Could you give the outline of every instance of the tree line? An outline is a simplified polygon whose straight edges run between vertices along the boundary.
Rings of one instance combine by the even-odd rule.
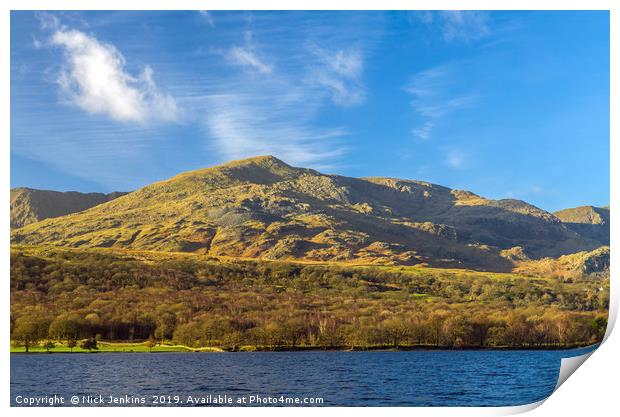
[[[213,346],[234,350],[249,346],[265,349],[291,349],[308,347],[360,349],[382,347],[443,347],[447,348],[492,347],[540,348],[588,345],[602,340],[605,331],[609,296],[608,281],[574,280],[567,282],[557,279],[499,274],[391,267],[358,267],[327,265],[307,265],[254,261],[222,261],[197,257],[177,258],[160,255],[141,256],[101,251],[72,251],[30,248],[11,251],[11,340],[26,346],[50,339],[75,343],[84,340],[153,340],[196,347]]]

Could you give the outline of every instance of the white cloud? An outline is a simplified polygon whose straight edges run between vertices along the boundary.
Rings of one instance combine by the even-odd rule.
[[[429,25],[433,23],[434,19],[433,12],[429,11],[415,11],[417,12],[413,12],[415,17],[416,17],[425,24]]]
[[[273,69],[272,65],[267,64],[259,56],[256,50],[257,49],[253,41],[253,32],[247,29],[244,33],[244,46],[233,46],[225,52],[225,57],[230,64],[242,67],[251,73],[267,74],[271,74]]]
[[[103,114],[115,120],[123,122],[174,121],[178,115],[178,109],[174,98],[160,91],[153,79],[153,73],[151,67],[146,67],[140,76],[134,77],[125,70],[125,58],[113,45],[101,42],[95,38],[77,30],[71,30],[63,27],[55,30],[51,37],[51,44],[63,48],[65,60],[58,81],[68,100],[72,103],[90,114]]]
[[[466,163],[465,155],[461,152],[455,149],[448,151],[446,156],[445,163],[452,168],[457,169],[463,169]]]
[[[271,154],[291,164],[321,169],[329,167],[330,160],[343,154],[345,150],[337,140],[347,133],[341,128],[322,129],[313,127],[311,121],[312,103],[304,102],[304,94],[291,86],[271,84],[268,91],[255,91],[245,94],[238,92],[211,97],[205,123],[216,148],[226,159],[236,159],[253,156]]]
[[[532,185],[531,190],[534,193],[542,193],[544,191],[543,187],[542,187],[538,185]]]
[[[203,71],[172,64],[176,71],[166,74],[167,86],[174,90],[174,97],[162,92],[161,83],[150,67],[135,69],[128,51],[105,42],[98,33],[87,32],[116,22],[114,15],[90,26],[64,26],[54,14],[38,13],[41,27],[48,36],[40,37],[43,47],[54,47],[63,52],[59,78],[66,101],[89,113],[103,115],[84,122],[81,112],[53,112],[54,118],[40,125],[22,126],[12,150],[23,156],[41,161],[90,181],[94,178],[112,189],[131,189],[162,175],[162,161],[169,157],[162,149],[175,148],[175,155],[197,151],[189,141],[186,148],[175,145],[179,125],[164,126],[150,121],[172,119],[182,108],[182,119],[187,128],[203,128],[204,138],[205,162],[213,163],[260,154],[272,154],[292,164],[323,170],[333,170],[343,162],[341,157],[356,145],[348,141],[351,131],[336,122],[325,122],[317,117],[331,102],[345,106],[362,103],[365,96],[363,80],[365,59],[379,43],[384,28],[375,26],[375,15],[340,15],[349,30],[340,29],[345,25],[326,23],[320,13],[308,14],[301,23],[271,14],[222,15],[196,12],[193,20],[213,35],[200,50],[218,58],[205,62]],[[139,30],[132,39],[133,44],[151,41]],[[177,55],[161,52],[153,55],[158,61],[174,59]],[[209,29],[210,18],[215,18],[217,33]],[[222,65],[236,65],[241,71],[222,69]],[[192,157],[181,161],[192,167]],[[240,33],[238,28],[245,24],[247,29]]]
[[[246,47],[233,47],[228,51],[227,56],[228,60],[233,64],[247,68],[262,74],[270,74],[272,71],[272,67],[266,64],[259,59],[255,52]]]
[[[278,44],[270,44],[267,50],[288,51],[279,67],[270,63],[276,60],[255,42],[253,30],[245,30],[243,46],[235,45],[226,50],[213,51],[224,57],[225,62],[242,67],[246,71],[218,84],[214,93],[209,95],[205,108],[204,124],[211,140],[210,145],[226,159],[235,159],[264,154],[272,154],[292,164],[320,169],[328,169],[334,166],[334,160],[349,150],[342,140],[349,132],[337,126],[316,126],[315,117],[327,99],[341,106],[350,106],[364,102],[365,94],[362,81],[363,69],[363,57],[360,49],[348,48],[341,43],[330,43],[340,47],[319,47],[320,42],[310,42],[308,47],[297,46],[307,41],[305,35],[299,39],[291,28]]]
[[[491,29],[489,25],[489,16],[488,12],[482,11],[469,11],[447,10],[445,11],[415,11],[409,12],[407,16],[411,22],[420,22],[425,25],[438,35],[446,42],[461,42],[468,43],[483,38],[491,33]]]
[[[337,104],[345,106],[349,106],[359,104],[365,101],[366,94],[361,80],[363,71],[363,60],[361,54],[358,50],[347,50],[339,49],[332,51],[326,50],[315,45],[310,49],[319,62],[311,74],[312,80],[318,85],[326,89],[332,101]]]
[[[481,11],[440,11],[442,35],[445,41],[449,42],[456,41],[461,41],[468,42],[479,39],[489,34],[490,30],[488,24],[488,13]]]
[[[61,26],[59,19],[51,13],[43,12],[36,12],[36,16],[42,29],[47,30],[58,30]]]
[[[210,27],[214,27],[215,25],[215,23],[212,15],[209,11],[205,10],[199,10],[199,14],[202,16],[205,21]]]
[[[433,121],[427,120],[420,126],[413,128],[411,131],[412,134],[420,139],[425,140],[427,140],[431,138],[432,131],[435,126],[435,124]]]
[[[470,92],[462,91],[459,85],[458,66],[453,64],[448,64],[424,71],[414,76],[409,85],[405,90],[412,96],[411,105],[415,113],[419,115],[422,120],[421,124],[412,129],[412,134],[419,139],[427,140],[432,137],[434,129],[439,126],[446,117],[456,111],[472,107],[477,103],[477,95]]]
[[[206,76],[183,80],[183,86],[174,88],[176,99],[160,90],[149,66],[140,71],[130,70],[122,53],[113,45],[100,41],[93,35],[62,26],[57,20],[46,18],[46,28],[52,35],[47,43],[62,49],[64,56],[59,81],[67,101],[89,113],[105,115],[114,120],[139,124],[110,125],[109,129],[137,130],[135,134],[126,135],[115,140],[138,136],[145,138],[136,154],[143,160],[149,145],[148,138],[158,126],[149,122],[155,120],[174,120],[179,112],[178,107],[183,107],[183,121],[201,124],[206,134],[205,147],[224,161],[263,154],[272,154],[292,164],[320,169],[330,169],[336,166],[341,156],[350,149],[343,139],[350,133],[340,126],[317,124],[317,115],[329,100],[344,107],[364,102],[363,69],[364,44],[359,43],[354,46],[350,39],[359,39],[357,34],[334,32],[331,26],[313,25],[309,34],[306,27],[274,27],[273,21],[247,19],[247,29],[241,33],[232,32],[208,49],[221,63],[238,67],[241,71],[209,72],[219,70],[217,64],[210,61]],[[85,150],[81,154],[84,160],[102,159],[97,152],[103,144],[95,139],[75,141],[72,145]],[[253,37],[255,33],[260,37],[263,32],[271,42],[266,46]],[[137,143],[117,147],[137,151]],[[107,130],[107,120],[92,120]],[[120,156],[130,159],[136,157],[135,153]],[[53,158],[60,158],[62,152],[53,152]],[[201,13],[197,17],[210,18],[209,14]],[[236,43],[233,38],[242,35]],[[98,137],[111,137],[102,133]]]
[[[35,37],[33,37],[32,44],[33,48],[36,49],[41,49],[43,46],[43,42],[42,42],[38,39]]]

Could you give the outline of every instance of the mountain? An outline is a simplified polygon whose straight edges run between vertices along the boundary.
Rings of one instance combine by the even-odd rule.
[[[82,211],[97,205],[111,200],[125,194],[120,192],[115,192],[108,194],[96,193],[62,192],[24,188],[15,188],[10,190],[10,228],[17,228],[49,218],[58,217],[68,214]]]
[[[519,263],[513,272],[538,276],[569,278],[609,278],[610,260],[610,248],[607,246],[603,246],[592,251],[585,251],[572,254],[564,255],[556,259],[552,258],[546,258],[534,261],[528,260]]]
[[[490,200],[467,191],[455,190],[428,182],[387,178],[355,178],[323,174],[313,170],[293,167],[271,156],[262,156],[228,163],[223,165],[180,174],[78,213],[44,220],[12,231],[11,242],[15,244],[49,244],[72,247],[111,247],[173,252],[193,252],[211,255],[270,259],[385,264],[417,264],[499,271],[511,270],[516,262],[523,259],[536,259],[595,249],[599,244],[570,229],[552,214],[519,200]]]
[[[601,245],[609,245],[610,235],[610,211],[609,207],[580,206],[580,207],[566,209],[554,213],[569,229],[574,231],[584,237],[590,239],[600,242]]]

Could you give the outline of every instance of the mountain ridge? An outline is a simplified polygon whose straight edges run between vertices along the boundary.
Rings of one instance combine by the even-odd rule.
[[[11,228],[17,228],[49,218],[58,217],[76,212],[82,211],[126,194],[123,192],[114,192],[106,194],[102,193],[85,193],[74,191],[68,191],[64,192],[49,190],[43,190],[26,187],[19,187],[10,189],[10,224]]]
[[[182,173],[81,212],[32,224],[12,232],[11,243],[30,244],[50,244],[74,247],[110,247],[164,251],[198,252],[206,254],[271,259],[297,259],[385,264],[426,264],[492,270],[510,270],[514,262],[501,252],[519,247],[528,258],[536,259],[592,250],[602,245],[567,228],[556,216],[520,200],[491,200],[463,190],[456,190],[422,181],[379,177],[359,178],[323,174],[311,169],[293,167],[272,156],[261,156]]]
[[[554,213],[568,228],[585,237],[599,241],[605,245],[609,245],[610,241],[610,211],[609,207],[598,207],[587,205],[561,210]]]

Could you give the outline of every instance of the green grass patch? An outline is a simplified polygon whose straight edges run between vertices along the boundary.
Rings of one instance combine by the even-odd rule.
[[[139,342],[135,343],[129,342],[98,342],[98,349],[95,349],[90,352],[77,346],[71,349],[64,343],[54,342],[55,346],[48,351],[51,353],[85,353],[108,352],[123,352],[127,353],[134,352],[138,353],[151,352],[181,352],[204,351],[222,351],[221,349],[213,348],[203,348],[197,349],[182,345],[155,345],[150,351],[145,342]],[[47,350],[43,347],[43,343],[29,347],[29,353],[47,353]],[[10,350],[11,353],[26,353],[25,347],[12,344]]]

